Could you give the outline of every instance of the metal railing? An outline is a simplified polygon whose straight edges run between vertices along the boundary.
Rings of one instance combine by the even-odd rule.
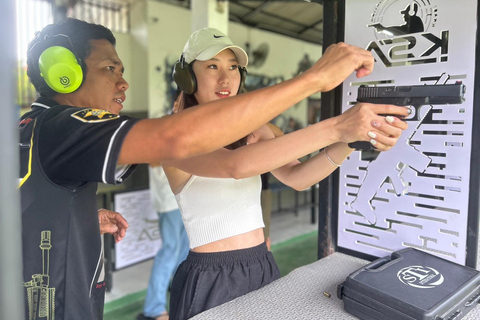
[[[16,0],[17,36],[17,49],[18,53],[17,68],[17,83],[16,88],[17,90],[15,102],[18,107],[23,108],[28,107],[37,95],[35,89],[30,83],[26,73],[27,69],[27,63],[26,65],[28,43],[34,38],[35,33],[47,25],[53,23],[53,14],[51,2],[39,0]]]

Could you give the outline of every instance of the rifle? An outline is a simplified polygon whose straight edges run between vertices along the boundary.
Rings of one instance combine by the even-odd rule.
[[[465,85],[460,82],[454,84],[432,85],[395,86],[371,86],[361,85],[358,89],[357,102],[363,102],[381,104],[390,104],[400,106],[412,106],[412,114],[407,117],[406,120],[412,119],[418,112],[418,109],[424,105],[433,105],[460,104],[464,102],[466,89]],[[365,151],[374,150],[373,146],[370,142],[364,141],[356,141],[358,142],[349,143],[349,147]]]

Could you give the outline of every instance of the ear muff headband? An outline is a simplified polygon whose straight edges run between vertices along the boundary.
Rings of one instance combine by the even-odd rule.
[[[82,83],[83,79],[83,72],[73,52],[66,48],[61,46],[52,46],[43,51],[39,58],[39,66],[40,74],[51,89],[61,94],[71,93],[78,89]]]
[[[173,78],[179,88],[184,92],[189,95],[195,93],[197,90],[197,84],[195,75],[192,68],[190,64],[186,63],[182,55],[180,59],[175,64],[173,70]],[[240,83],[238,93],[242,93],[244,88],[245,80],[247,72],[246,68],[238,66],[240,74]]]

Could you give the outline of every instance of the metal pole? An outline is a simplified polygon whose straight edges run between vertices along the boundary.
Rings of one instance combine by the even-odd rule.
[[[0,15],[0,30],[3,30],[2,49],[0,55],[0,95],[2,99],[2,115],[0,119],[0,164],[0,272],[0,319],[20,319],[24,317],[22,271],[21,217],[17,185],[19,169],[17,132],[16,127],[19,111],[15,104],[16,72],[17,61],[16,46],[16,23],[15,0],[2,0],[2,9]]]
[[[478,165],[480,157],[480,128],[477,124],[472,127],[472,143],[471,154],[469,209],[468,208],[467,251],[466,266],[479,269],[480,267],[478,263],[479,255],[479,245],[480,197],[480,169]],[[478,123],[480,120],[480,59],[480,37],[479,33],[480,29],[480,23],[477,18],[476,59],[475,78],[474,94],[473,123]],[[480,4],[477,4],[477,17],[480,12]]]
[[[333,175],[330,176],[319,182],[319,187],[318,191],[319,201],[318,205],[319,211],[318,225],[319,229],[318,250],[318,259],[328,256],[331,253],[333,245],[331,227],[333,196]],[[328,48],[328,46],[337,42],[337,38],[338,2],[334,0],[323,2],[324,10],[323,52]],[[335,116],[335,90],[321,94],[322,99],[321,119],[324,120]]]
[[[339,175],[338,170],[319,183],[319,230],[318,253],[318,259],[322,258],[337,250],[337,245],[336,234],[338,215],[338,193]],[[323,0],[324,10],[323,51],[330,45],[344,40],[344,28],[345,0]],[[322,104],[321,119],[323,120],[341,114],[341,85],[334,90],[322,93]]]

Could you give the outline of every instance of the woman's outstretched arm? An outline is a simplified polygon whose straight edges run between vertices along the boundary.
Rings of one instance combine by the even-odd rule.
[[[300,163],[297,159],[330,145],[337,145],[329,147],[329,155],[333,161],[342,162],[353,150],[347,146],[347,142],[367,139],[363,138],[365,127],[359,123],[354,124],[353,121],[339,116],[318,123],[283,136],[277,137],[268,126],[264,126],[253,133],[254,142],[234,150],[221,149],[208,154],[187,159],[163,162],[165,166],[172,166],[190,174],[207,177],[234,178],[239,179],[249,177],[270,171],[281,181],[297,189],[303,189],[321,180],[335,169],[323,153],[310,159],[299,167]],[[394,145],[408,124],[394,117],[391,124],[384,117],[375,115],[371,121],[375,121],[377,125],[377,137],[379,149],[388,150]],[[375,105],[366,105],[363,112],[352,112],[346,116],[350,118],[366,118],[362,121],[370,121],[370,117],[361,113],[371,112]],[[392,111],[406,114],[406,108],[393,106]],[[309,170],[316,172],[308,178],[303,178]],[[365,133],[369,140],[368,133]]]

